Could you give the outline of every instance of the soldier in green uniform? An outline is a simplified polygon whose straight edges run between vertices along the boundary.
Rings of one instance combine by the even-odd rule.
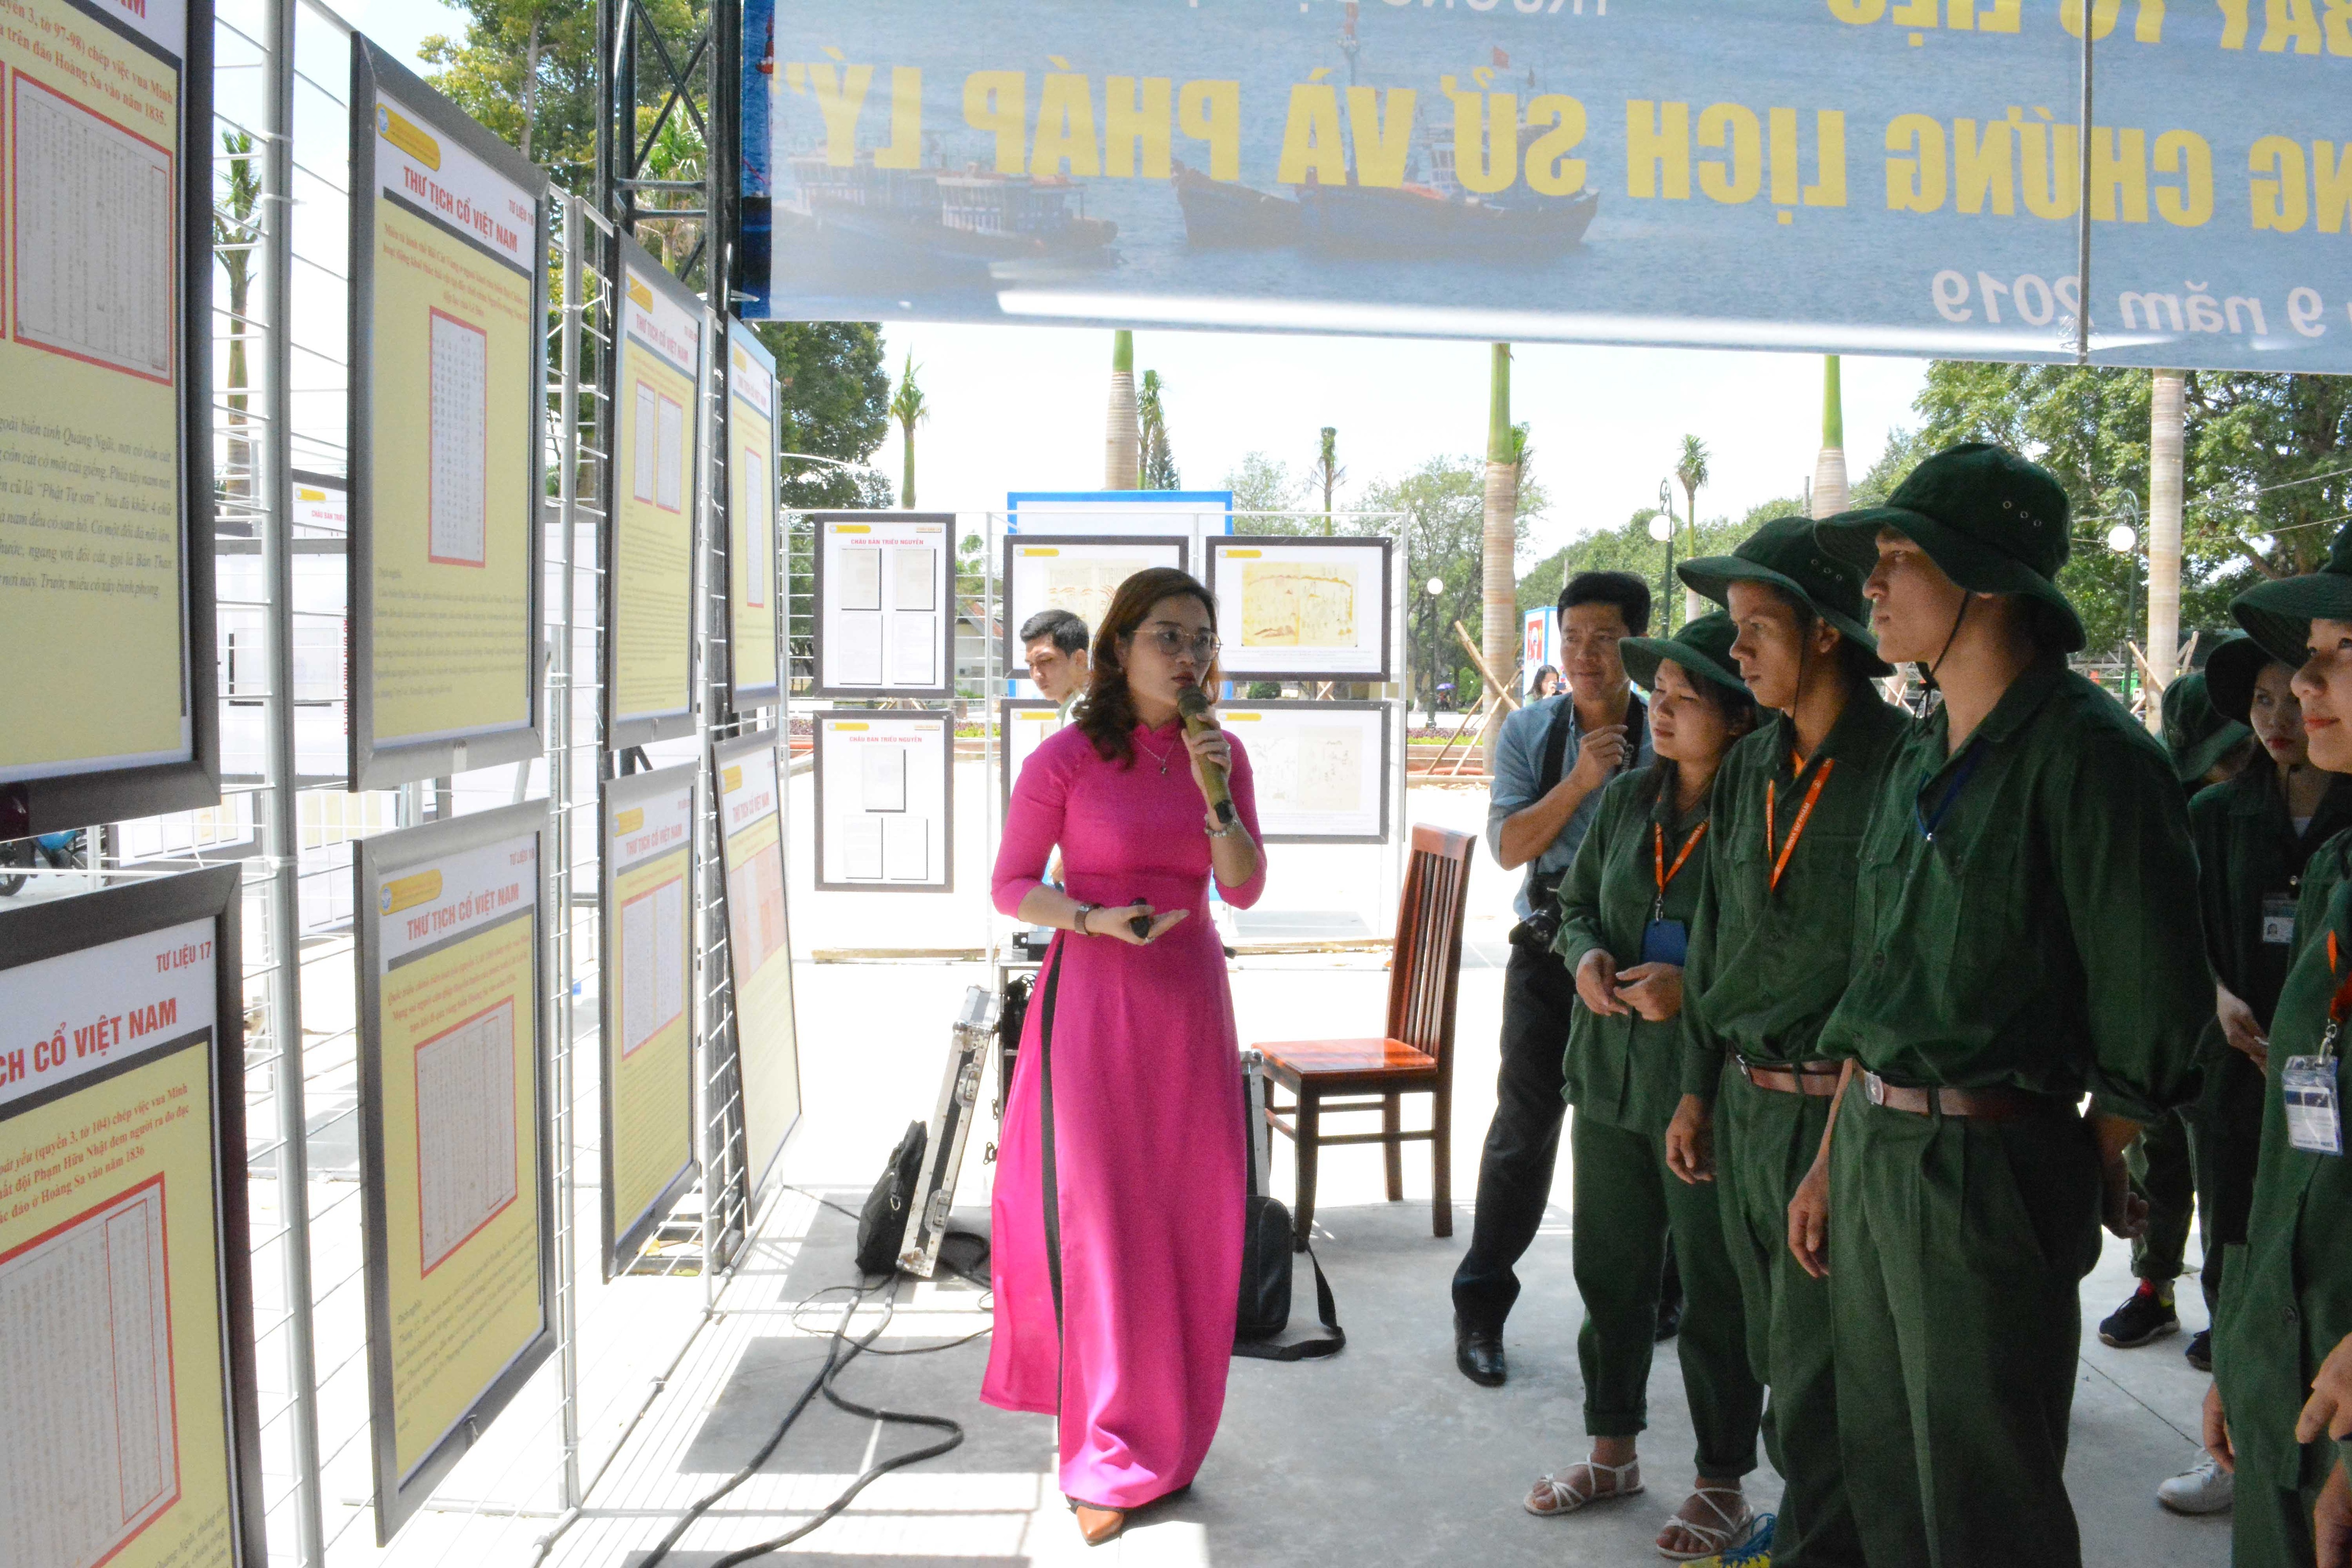
[[[2292,683],[2294,668],[2249,637],[2233,635],[2214,648],[2203,676],[2216,717],[2231,726],[2250,725],[2257,754],[2234,778],[2202,790],[2190,804],[2192,832],[2199,854],[2204,930],[2217,979],[2216,1018],[2205,1030],[2203,1091],[2188,1121],[2207,1258],[2200,1279],[2210,1317],[2218,1308],[2225,1248],[2244,1243],[2261,1142],[2268,1035],[2293,953],[2304,868],[2317,847],[2352,826],[2352,778],[2314,766]],[[2231,1505],[2233,1478],[2209,1456],[2201,1465],[2159,1487],[2158,1500],[2178,1512],[2213,1513]]]
[[[1627,671],[1652,692],[1651,733],[1658,762],[1610,782],[1558,897],[1562,922],[1554,944],[1578,991],[1564,1061],[1565,1097],[1572,1107],[1572,1267],[1586,1311],[1578,1343],[1591,1455],[1536,1481],[1525,1506],[1549,1518],[1643,1489],[1635,1437],[1643,1427],[1664,1265],[1671,1244],[1686,1298],[1678,1353],[1697,1446],[1696,1488],[1657,1538],[1662,1555],[1685,1562],[1742,1544],[1755,1524],[1740,1479],[1755,1468],[1763,1392],[1748,1361],[1739,1286],[1728,1258],[1714,1190],[1669,1178],[1664,1137],[1678,1100],[1684,1041],[1682,968],[1711,837],[1711,787],[1726,751],[1754,725],[1755,709],[1728,657],[1735,631],[1719,613],[1689,623],[1677,638],[1629,637],[1618,646]]]
[[[1943,701],[1895,750],[1859,852],[1852,979],[1821,1036],[1821,1055],[1853,1058],[1817,1165],[1790,1207],[1790,1243],[1811,1272],[1828,1271],[1835,1321],[1837,1421],[1857,1527],[1872,1568],[2079,1564],[2080,1535],[2063,1477],[2080,1333],[2079,1283],[2098,1258],[2100,1220],[2126,1237],[2145,1223],[2122,1157],[2138,1126],[2194,1096],[2197,1033],[2212,1003],[2184,798],[2168,757],[2120,706],[2063,661],[2084,639],[2080,619],[2053,579],[2068,555],[2069,501],[2053,477],[2006,450],[1970,443],[1927,458],[1882,507],[1842,515],[1816,526],[1822,545],[1871,572],[1864,586],[1882,657],[1921,663]]]
[[[2244,1245],[2227,1249],[2215,1342],[2216,1382],[2205,1409],[2207,1447],[2237,1476],[2232,1542],[2237,1568],[2346,1563],[2352,1542],[2352,1496],[2338,1440],[2351,1434],[2352,1250],[2343,1240],[2352,1219],[2352,1173],[2344,1159],[2339,1032],[2352,1015],[2352,887],[2333,881],[2315,918],[2307,875],[2295,938],[2296,955],[2279,996],[2267,1040],[2261,1152]],[[2299,703],[2311,762],[2332,773],[2352,773],[2352,529],[2337,536],[2325,568],[2311,575],[2256,585],[2231,604],[2237,618],[2273,658],[2297,665],[2291,688]]]
[[[1787,1209],[1818,1151],[1841,1069],[1819,1052],[1817,1037],[1848,980],[1858,847],[1888,759],[1912,721],[1883,698],[1871,678],[1890,674],[1865,626],[1861,572],[1821,549],[1809,519],[1770,521],[1730,556],[1696,559],[1678,569],[1689,587],[1728,606],[1738,635],[1731,652],[1758,702],[1779,715],[1732,748],[1714,784],[1714,834],[1694,921],[1684,990],[1694,1016],[1686,1037],[1681,1101],[1667,1142],[1669,1163],[1685,1181],[1716,1180],[1730,1256],[1739,1274],[1752,1365],[1771,1392],[1766,1436],[1774,1467],[1786,1481],[1771,1547],[1775,1568],[1861,1565],[1864,1558],[1838,1446],[1829,1286],[1802,1270],[1787,1246]]]

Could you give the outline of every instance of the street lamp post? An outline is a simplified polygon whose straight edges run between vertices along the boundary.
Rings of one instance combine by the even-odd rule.
[[[1431,729],[1437,728],[1437,702],[1442,641],[1438,601],[1446,590],[1443,578],[1433,576],[1426,581],[1424,590],[1429,599],[1428,615],[1430,632],[1427,701]]]
[[[1651,520],[1648,531],[1652,539],[1667,546],[1658,604],[1662,634],[1671,634],[1671,610],[1675,550],[1675,519],[1673,514],[1671,480],[1662,479],[1659,489],[1661,512]]]
[[[2127,576],[2126,615],[2123,629],[2121,655],[2124,700],[2128,709],[2131,690],[2135,683],[2129,636],[2137,616],[2140,537],[2136,526],[2137,506],[2127,493],[2123,498],[2126,513],[2133,521],[2118,522],[2106,532],[2105,542],[2111,551],[2124,557]]]

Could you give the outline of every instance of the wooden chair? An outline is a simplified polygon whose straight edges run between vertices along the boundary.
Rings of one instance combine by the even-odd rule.
[[[1266,1121],[1294,1141],[1297,1152],[1296,1247],[1307,1247],[1314,1214],[1318,1151],[1327,1145],[1383,1144],[1389,1201],[1402,1201],[1402,1144],[1428,1141],[1433,1146],[1433,1233],[1451,1237],[1450,1144],[1452,1058],[1467,879],[1475,837],[1422,826],[1412,829],[1411,859],[1400,903],[1391,962],[1385,1037],[1290,1041],[1259,1045],[1270,1079],[1295,1097],[1292,1105],[1277,1107],[1269,1092]],[[1381,1131],[1334,1135],[1321,1131],[1323,1114],[1381,1111]],[[1402,1096],[1422,1093],[1432,1096],[1432,1126],[1423,1131],[1402,1130]]]

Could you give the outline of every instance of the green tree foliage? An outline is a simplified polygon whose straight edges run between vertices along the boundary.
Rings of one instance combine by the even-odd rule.
[[[1570,577],[1583,571],[1615,570],[1634,573],[1652,587],[1654,624],[1679,626],[1683,616],[1679,582],[1660,600],[1668,546],[1652,539],[1647,530],[1660,510],[1654,507],[1637,510],[1622,526],[1590,533],[1550,555],[1519,577],[1519,605],[1522,613],[1554,605]],[[1803,512],[1801,500],[1779,498],[1749,510],[1740,520],[1707,519],[1696,526],[1700,554],[1728,553],[1766,521]],[[1691,559],[1686,543],[1688,530],[1677,527],[1675,543],[1675,562]]]
[[[1402,529],[1391,520],[1357,516],[1334,519],[1340,534],[1400,533],[1408,592],[1410,657],[1418,669],[1428,659],[1433,628],[1440,639],[1438,667],[1441,679],[1454,682],[1456,708],[1475,702],[1481,685],[1476,671],[1452,633],[1457,619],[1476,638],[1482,617],[1481,575],[1486,459],[1465,455],[1432,458],[1405,477],[1368,486],[1361,503],[1369,511],[1404,513]],[[1531,478],[1522,477],[1516,528],[1518,547],[1524,549],[1531,520],[1547,510],[1549,497]],[[1433,599],[1424,589],[1432,576],[1444,580],[1444,591]],[[1322,531],[1319,516],[1291,531]]]
[[[1233,509],[1236,512],[1284,512],[1300,510],[1307,498],[1307,484],[1288,465],[1260,450],[1245,454],[1241,462],[1225,475],[1223,487],[1233,493]],[[1251,518],[1239,524],[1242,531],[1259,533],[1298,532],[1297,520]]]
[[[427,78],[436,88],[532,161],[548,168],[559,187],[583,195],[589,192],[594,171],[596,15],[595,0],[450,0],[469,20],[461,41],[438,34],[423,40],[420,56],[437,68]],[[648,0],[667,36],[682,36],[694,24],[688,6],[679,0]]]
[[[1138,404],[1141,452],[1139,489],[1173,491],[1181,489],[1180,473],[1173,459],[1163,398],[1165,384],[1156,371],[1147,370],[1142,374]]]
[[[917,506],[916,452],[916,426],[928,420],[929,409],[916,379],[917,369],[908,352],[899,384],[888,405],[888,413],[901,424],[903,437],[903,473],[898,505],[910,510]]]
[[[888,434],[891,384],[884,364],[879,328],[871,322],[754,322],[756,333],[776,359],[780,397],[779,446],[783,452],[812,454],[856,464],[866,464]],[[801,510],[890,507],[894,499],[888,477],[872,470],[854,471],[783,458],[782,470],[785,505]]]
[[[2207,639],[2231,625],[2227,601],[2256,580],[2315,568],[2352,507],[2352,383],[2342,378],[2230,373],[2192,373],[2188,379],[2181,627]],[[2145,589],[2135,597],[2132,574],[2145,572],[2145,555],[2123,556],[2105,548],[2105,534],[2118,521],[2137,523],[2145,549],[2151,377],[2147,371],[1937,362],[1915,405],[1923,420],[1911,459],[1964,440],[1994,440],[2050,467],[2068,490],[2074,515],[2073,554],[2060,580],[2084,617],[2094,654],[2121,655],[2123,639],[2145,637]]]

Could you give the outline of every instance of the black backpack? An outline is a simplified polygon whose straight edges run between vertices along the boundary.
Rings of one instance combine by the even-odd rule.
[[[1271,1343],[1288,1325],[1293,1290],[1293,1224],[1286,1205],[1263,1192],[1265,1182],[1257,1156],[1259,1127],[1263,1124],[1264,1082],[1252,1052],[1244,1066],[1245,1138],[1248,1177],[1234,1356],[1287,1362],[1336,1355],[1346,1344],[1345,1331],[1337,1321],[1335,1300],[1310,1247],[1306,1249],[1316,1279],[1318,1316],[1328,1335],[1284,1344]]]
[[[866,1202],[858,1218],[855,1260],[861,1272],[868,1276],[891,1274],[896,1271],[918,1185],[929,1132],[925,1121],[914,1121],[891,1153],[887,1165]]]

